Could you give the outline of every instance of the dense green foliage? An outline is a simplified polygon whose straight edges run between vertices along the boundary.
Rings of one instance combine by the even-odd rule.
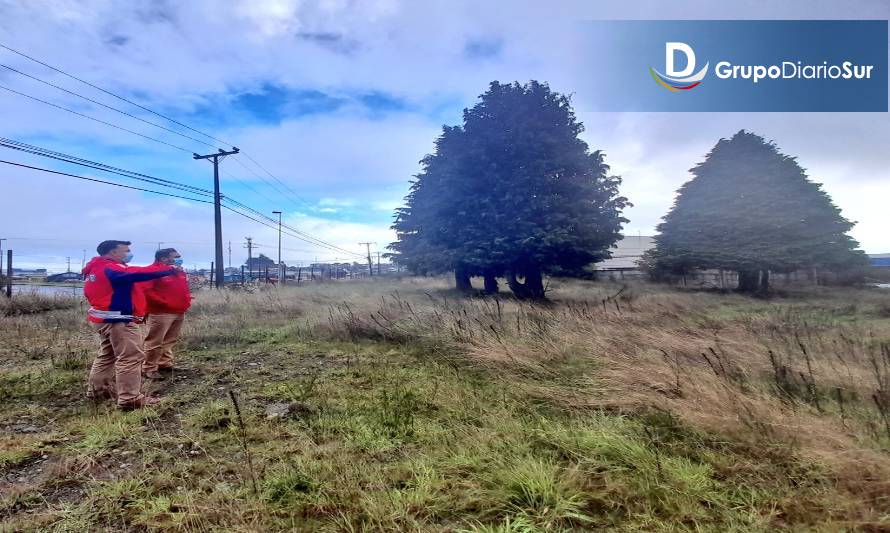
[[[865,255],[857,249],[858,243],[847,234],[854,224],[846,220],[820,185],[811,181],[793,157],[782,154],[774,143],[765,141],[762,137],[742,130],[729,139],[721,139],[702,162],[690,171],[695,176],[680,188],[674,205],[659,226],[655,249],[648,258],[658,271],[680,273],[696,268],[705,269],[716,268],[739,271],[739,290],[768,289],[769,273],[818,268],[839,272],[865,264]]]
[[[445,127],[436,142],[435,152],[422,159],[423,168],[412,184],[405,206],[397,210],[394,226],[400,240],[390,245],[394,259],[418,274],[455,270],[458,288],[469,288],[469,275],[485,275],[487,289],[496,290],[494,276],[506,275],[517,296],[543,297],[542,274],[550,269],[577,270],[592,262],[608,257],[608,250],[617,239],[624,219],[620,215],[628,200],[617,193],[621,178],[607,176],[608,168],[600,151],[591,152],[587,144],[578,137],[584,127],[575,117],[568,97],[551,91],[547,85],[533,81],[526,85],[493,82],[474,107],[464,111],[462,126]],[[516,280],[525,277],[524,285]]]

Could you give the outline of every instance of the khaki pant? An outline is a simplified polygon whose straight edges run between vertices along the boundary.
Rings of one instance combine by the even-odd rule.
[[[160,368],[170,368],[174,366],[172,349],[179,338],[184,318],[184,314],[151,314],[147,320],[147,333],[145,339],[145,348],[146,356],[142,371],[146,373],[156,371]]]
[[[143,350],[143,337],[139,324],[119,322],[113,323],[93,324],[100,337],[99,353],[94,361],[89,375],[87,396],[94,398],[117,398],[118,405],[123,406],[139,403],[143,397],[141,393],[141,367],[145,357]]]

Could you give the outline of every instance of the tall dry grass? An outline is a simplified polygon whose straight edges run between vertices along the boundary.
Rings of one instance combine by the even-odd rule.
[[[246,331],[274,330],[302,338],[401,343],[425,357],[487,368],[490,375],[559,410],[607,410],[628,413],[663,412],[687,425],[743,442],[767,455],[781,451],[800,455],[826,466],[853,491],[886,506],[890,488],[890,334],[890,322],[886,318],[890,291],[817,289],[764,301],[732,294],[682,291],[644,284],[629,286],[584,282],[552,282],[549,303],[520,302],[507,296],[483,298],[464,297],[449,290],[448,280],[407,278],[397,281],[322,283],[287,288],[198,292],[186,326],[185,347],[244,342]],[[0,339],[52,353],[74,343],[82,347],[92,341],[78,309],[68,309],[40,319],[44,332],[35,327],[37,316],[7,317]],[[46,322],[56,321],[55,333],[45,334]]]
[[[309,337],[396,342],[414,346],[429,356],[487,367],[496,377],[561,410],[604,409],[631,413],[661,411],[688,425],[747,443],[767,455],[780,451],[801,455],[826,466],[854,492],[886,505],[890,489],[890,324],[883,316],[890,294],[879,290],[817,290],[772,300],[758,300],[731,294],[674,291],[646,285],[627,287],[580,282],[554,283],[549,303],[520,302],[508,297],[465,298],[448,291],[444,280],[412,280],[385,286],[359,283],[322,285],[244,295],[217,294],[200,299],[196,312],[206,320],[201,328],[206,330],[220,308],[252,316],[262,307],[265,318],[293,323],[298,333]]]

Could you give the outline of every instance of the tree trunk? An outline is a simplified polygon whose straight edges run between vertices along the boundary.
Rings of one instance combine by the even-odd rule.
[[[496,277],[493,273],[484,273],[484,290],[486,294],[495,294],[499,292],[499,286],[498,281]]]
[[[768,293],[770,286],[770,275],[769,270],[764,269],[760,271],[760,291],[763,293]]]
[[[472,291],[472,286],[469,274],[464,267],[456,267],[454,272],[456,287],[457,290],[462,291]]]
[[[525,284],[529,291],[531,298],[538,299],[543,299],[545,296],[543,281],[543,274],[540,269],[531,269],[525,273]]]
[[[507,278],[508,284],[511,290],[518,299],[543,299],[545,295],[543,284],[543,276],[541,270],[536,268],[530,268],[522,272],[525,279],[525,283],[520,283],[517,279],[515,272],[507,272]]]
[[[759,271],[755,270],[740,270],[738,273],[738,286],[737,291],[747,293],[752,293],[757,291],[759,287]]]
[[[508,271],[506,274],[506,278],[508,285],[510,289],[516,297],[520,299],[524,299],[528,297],[526,291],[525,285],[519,282],[514,271]]]

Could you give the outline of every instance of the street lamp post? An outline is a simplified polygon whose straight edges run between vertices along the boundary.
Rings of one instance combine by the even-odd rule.
[[[285,285],[285,280],[286,272],[283,273],[281,254],[282,225],[282,211],[273,211],[273,214],[278,214],[278,281],[279,285]]]

